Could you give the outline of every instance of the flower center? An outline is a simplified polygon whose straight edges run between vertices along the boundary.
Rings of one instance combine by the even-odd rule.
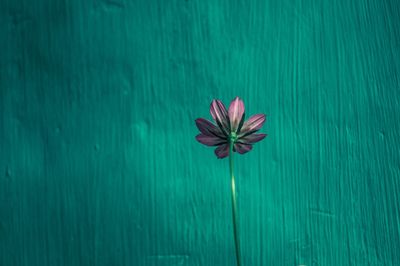
[[[230,142],[235,143],[238,137],[237,136],[236,132],[231,132],[229,136],[229,138]]]

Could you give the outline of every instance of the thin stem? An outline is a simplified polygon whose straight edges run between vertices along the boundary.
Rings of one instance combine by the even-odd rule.
[[[236,196],[235,179],[233,171],[233,148],[234,142],[230,141],[229,159],[230,169],[231,180],[232,198],[232,210],[233,226],[234,234],[235,246],[236,256],[237,266],[241,266],[240,246],[239,235],[238,224],[237,211]]]

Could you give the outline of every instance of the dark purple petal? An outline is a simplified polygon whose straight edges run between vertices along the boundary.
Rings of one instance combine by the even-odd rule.
[[[252,144],[260,141],[266,137],[268,135],[266,134],[258,134],[255,133],[242,137],[238,139],[238,142],[246,144]]]
[[[211,122],[208,120],[201,118],[199,118],[195,120],[197,128],[201,131],[200,132],[204,134],[205,135],[214,137],[215,136],[223,138],[224,136],[220,129]]]
[[[231,132],[236,132],[238,128],[243,115],[245,110],[243,101],[238,97],[236,97],[231,103],[228,111],[230,122],[231,128]]]
[[[229,144],[227,143],[228,144],[224,144],[216,148],[215,151],[216,156],[221,159],[227,157],[229,154]]]
[[[213,118],[223,133],[227,136],[229,135],[230,131],[230,127],[228,114],[226,108],[223,103],[219,100],[213,100],[210,106],[210,112]]]
[[[227,142],[227,140],[219,138],[220,137],[216,137],[208,136],[203,134],[199,134],[196,136],[196,140],[205,145],[210,146],[216,146]]]
[[[240,131],[239,137],[250,133],[253,132],[255,132],[261,128],[264,123],[266,119],[265,115],[263,114],[257,114],[252,116],[247,120],[245,121]]]
[[[236,143],[234,144],[236,152],[240,153],[238,154],[243,154],[248,152],[252,149],[252,145],[250,144],[246,144]]]

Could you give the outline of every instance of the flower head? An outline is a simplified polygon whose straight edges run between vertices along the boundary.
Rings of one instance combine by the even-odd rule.
[[[217,146],[215,153],[218,158],[224,158],[228,156],[230,151],[230,143],[233,143],[233,151],[242,154],[249,152],[252,148],[252,144],[253,144],[265,138],[267,134],[259,134],[255,133],[262,127],[266,119],[264,114],[258,114],[251,116],[248,120],[244,121],[245,117],[245,110],[243,102],[239,97],[236,97],[230,104],[228,111],[220,100],[213,100],[210,106],[210,112],[216,124],[216,125],[207,119],[199,118],[195,120],[197,126],[201,133],[196,136],[197,141],[208,146]]]

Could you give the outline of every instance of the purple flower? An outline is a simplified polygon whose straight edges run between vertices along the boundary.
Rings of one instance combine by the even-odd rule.
[[[208,146],[217,146],[215,153],[218,158],[224,158],[229,155],[230,145],[231,141],[233,144],[233,151],[243,154],[251,150],[253,144],[265,138],[267,134],[259,134],[255,133],[262,127],[266,119],[265,114],[258,114],[251,116],[248,120],[244,121],[245,117],[245,110],[243,102],[239,97],[236,97],[230,104],[228,111],[220,100],[213,100],[210,106],[210,112],[216,124],[216,125],[207,119],[199,118],[195,120],[197,126],[201,133],[196,136],[197,141]]]

